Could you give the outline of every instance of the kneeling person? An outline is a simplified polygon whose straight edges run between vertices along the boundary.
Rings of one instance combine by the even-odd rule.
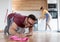
[[[32,35],[33,28],[32,28],[36,20],[37,20],[35,16],[31,14],[28,16],[23,16],[17,13],[10,13],[12,14],[8,15],[8,18],[11,19],[13,18],[13,20],[9,27],[9,34],[14,35],[15,35],[19,36],[21,32],[22,33],[26,32],[25,31],[25,28],[29,28],[29,32],[28,35]],[[19,33],[17,32],[18,30],[17,31],[18,26],[20,28],[20,33]]]

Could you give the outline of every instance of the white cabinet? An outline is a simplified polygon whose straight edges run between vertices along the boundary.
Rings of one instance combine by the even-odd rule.
[[[47,0],[47,3],[57,3],[57,0]]]

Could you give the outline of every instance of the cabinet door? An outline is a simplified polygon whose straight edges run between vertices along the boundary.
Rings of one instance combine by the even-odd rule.
[[[57,11],[49,11],[53,19],[57,19],[58,18],[58,14]]]
[[[41,5],[42,6],[46,9],[47,9],[47,0],[12,0],[12,9],[15,10],[23,10],[24,12],[24,10],[28,11],[32,10],[36,11],[34,10],[40,10]]]

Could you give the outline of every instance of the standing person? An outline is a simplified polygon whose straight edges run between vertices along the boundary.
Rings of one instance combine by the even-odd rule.
[[[47,10],[42,7],[40,9],[42,14],[41,14],[40,18],[45,19],[46,19],[46,25],[45,30],[47,30],[47,25],[51,31],[51,28],[49,24],[50,18],[51,20],[51,15],[50,14]]]
[[[33,26],[36,20],[37,20],[36,17],[33,14],[31,14],[27,16],[23,16],[23,15],[17,13],[10,13],[7,18],[8,18],[8,24],[9,26],[8,26],[9,29],[6,28],[4,28],[8,30],[5,31],[5,33],[8,32],[10,35],[16,35],[19,36],[20,35],[20,33],[24,33],[25,32],[25,28],[29,28],[29,33],[27,35],[32,35],[32,32],[33,32]],[[19,29],[17,29],[19,27]],[[20,29],[20,30],[19,30]],[[18,32],[19,31],[19,32]]]

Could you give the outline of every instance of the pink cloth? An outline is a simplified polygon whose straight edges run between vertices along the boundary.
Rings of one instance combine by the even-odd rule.
[[[23,38],[19,38],[16,36],[13,36],[9,37],[9,39],[16,40],[21,40]]]
[[[16,40],[17,42],[17,40],[21,42],[26,42],[28,39],[28,37],[20,38],[16,36],[13,36],[9,37],[9,39]]]

